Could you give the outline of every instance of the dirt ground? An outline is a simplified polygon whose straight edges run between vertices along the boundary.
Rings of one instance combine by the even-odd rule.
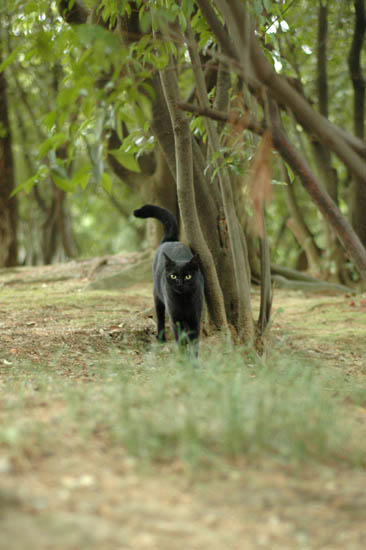
[[[152,465],[145,470],[120,447],[111,447],[98,437],[86,438],[76,430],[69,434],[59,422],[64,403],[44,397],[25,408],[24,413],[57,431],[60,445],[22,451],[0,439],[0,550],[86,549],[117,550],[237,550],[267,549],[274,550],[360,550],[366,548],[366,471],[331,464],[299,466],[279,462],[269,457],[256,464],[244,460],[223,470],[203,472],[196,476],[188,475],[183,464]],[[136,362],[153,336],[154,324],[151,314],[151,283],[140,283],[121,291],[94,291],[87,288],[89,278],[95,276],[92,263],[85,261],[56,266],[2,270],[0,274],[0,397],[4,392],[17,360],[52,363],[57,373],[75,379],[75,383],[93,383],[93,372],[88,371],[86,357],[92,354],[96,361],[106,353],[111,342],[119,342],[120,353],[132,353]],[[366,297],[312,295],[278,290],[274,297],[272,338],[313,358],[321,358],[352,376],[366,373]],[[138,258],[132,255],[109,260],[105,273],[113,274]],[[201,348],[212,344],[208,338],[203,340]],[[258,293],[254,290],[253,301],[258,302]],[[140,345],[129,346],[134,339]]]

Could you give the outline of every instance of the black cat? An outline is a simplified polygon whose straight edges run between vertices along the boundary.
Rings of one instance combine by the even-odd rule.
[[[170,211],[154,205],[145,205],[133,212],[136,217],[143,218],[155,218],[162,222],[164,229],[164,235],[154,257],[153,266],[154,298],[157,320],[157,338],[165,342],[165,310],[167,310],[172,330],[176,341],[181,345],[189,344],[189,348],[197,356],[200,331],[200,322],[203,302],[204,280],[200,269],[198,256],[193,254],[190,249],[178,240],[178,227],[176,219]]]

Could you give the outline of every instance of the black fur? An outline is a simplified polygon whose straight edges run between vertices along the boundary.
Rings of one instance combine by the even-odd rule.
[[[200,332],[200,322],[203,302],[204,280],[200,269],[198,256],[193,254],[189,248],[178,240],[178,226],[175,217],[166,209],[152,205],[146,205],[134,212],[134,216],[142,218],[154,217],[163,223],[164,235],[155,255],[153,263],[154,298],[157,320],[157,338],[165,342],[165,309],[167,312],[175,339],[180,345],[188,343],[197,356],[198,350],[198,344]]]

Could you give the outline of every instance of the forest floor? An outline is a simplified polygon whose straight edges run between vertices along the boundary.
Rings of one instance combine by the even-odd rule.
[[[269,350],[262,359],[227,349],[217,335],[203,335],[198,366],[188,367],[171,342],[158,349],[154,343],[151,284],[145,281],[119,291],[87,289],[93,263],[83,261],[53,266],[0,270],[0,550],[86,549],[122,550],[209,550],[259,549],[360,550],[366,548],[366,296],[313,295],[282,290],[275,291]],[[249,433],[234,420],[242,414],[229,408],[235,401],[236,387],[255,405],[248,413],[248,422],[256,419],[255,429]],[[110,275],[138,259],[137,255],[112,257],[105,268]],[[260,392],[268,395],[273,407],[262,424],[258,423]],[[276,401],[276,393],[292,400],[277,423],[276,411],[285,404]],[[301,409],[307,389],[315,394],[309,409]],[[223,395],[225,379],[231,383],[232,401]],[[174,432],[183,417],[188,419],[179,437]],[[295,361],[299,375],[286,379]],[[237,433],[247,437],[245,445],[239,447]],[[230,418],[225,428],[219,426],[221,415]],[[259,291],[253,288],[253,303],[258,307]],[[312,374],[299,385],[302,370]],[[229,368],[241,355],[242,366]],[[190,408],[197,395],[197,415]],[[161,407],[164,415],[153,423]],[[306,410],[307,418],[295,418]]]

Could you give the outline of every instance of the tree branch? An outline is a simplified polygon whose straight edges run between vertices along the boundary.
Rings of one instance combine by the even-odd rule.
[[[314,110],[295,88],[290,85],[287,80],[276,74],[273,68],[264,55],[252,30],[251,32],[250,49],[251,66],[256,70],[256,78],[247,82],[250,87],[259,90],[258,81],[270,90],[272,95],[279,103],[288,105],[302,124],[310,128],[326,146],[333,150],[353,174],[359,178],[366,185],[366,163],[352,148],[350,143],[344,139],[345,134],[321,115]],[[238,9],[241,13],[247,9],[239,0],[231,0],[228,7],[232,14],[231,18],[226,20],[228,27],[228,34],[224,40],[223,35],[226,31],[218,20],[214,12],[207,9],[207,0],[198,0],[204,16],[203,5],[209,15],[208,22],[221,45],[223,52],[234,61],[233,69],[236,61],[240,63],[241,75],[246,75],[244,64],[247,56],[245,51],[246,39],[241,39],[234,51],[228,36],[233,34],[237,23],[234,15]]]
[[[215,35],[218,41],[223,52],[232,59],[238,59],[236,48],[224,27],[217,17],[209,1],[210,0],[197,0],[197,3],[202,13],[211,29]]]
[[[353,260],[363,278],[366,278],[366,252],[361,242],[350,225],[345,219],[337,207],[316,178],[307,162],[303,159],[290,143],[286,135],[280,127],[277,121],[272,120],[273,144],[283,158],[299,176],[303,185],[319,209],[328,220],[336,232],[346,251]],[[235,123],[239,118],[230,119],[230,114],[180,103],[180,108],[205,116],[209,116],[216,120],[225,120],[231,123]],[[246,127],[250,130],[261,135],[266,127],[253,121]],[[276,114],[276,118],[280,115]]]
[[[343,216],[336,205],[319,183],[313,173],[310,167],[307,163],[292,146],[281,126],[277,107],[273,100],[269,100],[270,108],[273,143],[284,159],[299,176],[305,188],[322,213],[332,226],[336,233],[344,248],[353,260],[362,278],[366,280],[366,251],[358,237],[351,226]]]
[[[265,123],[260,124],[254,120],[254,118],[250,115],[249,111],[245,111],[243,115],[237,111],[225,112],[192,104],[182,102],[177,105],[181,110],[189,112],[215,120],[220,121],[227,122],[242,129],[247,129],[258,135],[262,135],[267,127],[266,127]]]
[[[224,61],[220,61],[217,73],[216,90],[214,105],[215,109],[227,112],[229,104],[229,91],[231,84],[230,74],[228,66]],[[218,131],[220,134],[224,125],[222,121],[218,126]]]

